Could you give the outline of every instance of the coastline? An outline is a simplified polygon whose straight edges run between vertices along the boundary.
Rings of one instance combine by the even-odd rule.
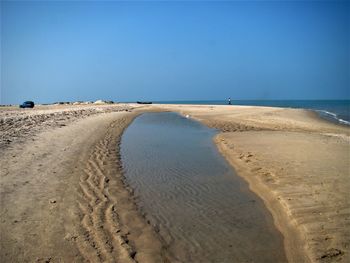
[[[171,262],[163,243],[138,209],[131,189],[125,185],[122,175],[118,145],[123,131],[139,113],[150,111],[173,111],[191,117],[221,132],[213,139],[219,150],[254,192],[263,199],[267,208],[273,216],[275,225],[285,237],[285,251],[290,262],[345,262],[349,259],[350,235],[349,217],[350,207],[346,194],[350,186],[349,175],[343,172],[350,166],[345,152],[349,149],[350,129],[324,120],[311,111],[303,110],[244,106],[232,107],[208,105],[159,105],[139,106],[132,103],[112,106],[66,107],[46,107],[35,111],[16,111],[2,119],[1,146],[2,155],[0,159],[1,171],[1,258],[13,262],[29,259],[39,262],[52,261],[82,261],[88,257],[96,262],[111,261],[118,258],[124,262]]]
[[[244,106],[263,107],[267,107],[293,109],[302,109],[310,111],[315,113],[322,119],[335,124],[350,126],[349,114],[345,114],[346,110],[349,111],[350,104],[350,100],[234,100],[231,106]],[[205,100],[203,101],[165,101],[153,102],[156,104],[186,105],[223,106],[228,105],[228,100]]]
[[[285,238],[285,249],[289,262],[347,262],[349,258],[350,230],[348,214],[350,207],[346,192],[350,185],[348,170],[349,164],[349,135],[350,129],[341,125],[337,125],[321,118],[314,111],[265,107],[236,106],[233,113],[232,107],[207,105],[161,105],[161,108],[178,112],[183,115],[188,115],[210,127],[218,129],[220,133],[213,139],[219,150],[241,177],[247,181],[251,190],[262,198],[267,208],[273,216],[275,224]]]

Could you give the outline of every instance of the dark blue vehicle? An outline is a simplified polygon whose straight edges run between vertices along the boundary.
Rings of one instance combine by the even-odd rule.
[[[24,102],[20,105],[18,106],[21,108],[33,108],[34,106],[34,102],[30,101],[26,101]]]

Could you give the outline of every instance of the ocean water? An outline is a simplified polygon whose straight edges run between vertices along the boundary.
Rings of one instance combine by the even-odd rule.
[[[240,105],[263,106],[277,107],[294,108],[301,108],[305,109],[312,110],[318,113],[320,117],[332,122],[344,125],[350,125],[350,100],[232,100],[232,105]],[[222,105],[226,105],[228,104],[227,100],[219,100],[197,101],[163,101],[155,102],[153,103],[166,104],[183,104]]]

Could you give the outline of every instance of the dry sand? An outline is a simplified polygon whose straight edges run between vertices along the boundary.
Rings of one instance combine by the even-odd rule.
[[[276,225],[285,237],[285,247],[289,262],[350,262],[350,197],[349,193],[350,185],[350,128],[333,124],[318,118],[314,113],[305,110],[262,107],[236,106],[158,105],[157,107],[187,115],[221,131],[215,139],[219,149],[240,175],[248,182],[251,189],[262,198],[273,216]]]
[[[117,104],[119,105],[82,105],[78,106],[66,105],[55,105],[45,106],[41,105],[37,106],[33,109],[20,109],[17,107],[0,107],[0,149],[5,148],[13,142],[19,143],[26,141],[28,137],[32,137],[46,129],[65,126],[77,120],[101,113],[115,112],[122,111],[127,111],[136,105]]]
[[[169,262],[166,250],[152,228],[138,212],[131,190],[124,184],[121,172],[118,146],[122,132],[138,113],[147,110],[169,110],[187,114],[209,126],[222,130],[215,139],[219,149],[242,177],[248,181],[251,189],[261,197],[272,214],[276,225],[285,237],[285,248],[290,262],[350,262],[350,210],[348,189],[350,189],[349,157],[349,141],[350,129],[321,120],[308,111],[262,107],[167,105],[143,106],[136,110],[137,105],[81,105],[73,106],[38,106],[34,110],[7,108],[0,108],[0,239],[0,257],[2,262],[135,262]]]
[[[0,229],[1,241],[0,254],[1,262],[136,262],[162,262],[166,261],[162,245],[152,228],[139,214],[130,189],[124,185],[121,173],[118,146],[122,132],[137,114],[130,106],[120,105],[108,107],[74,107],[53,109],[15,110],[4,110],[1,114],[7,116],[2,121],[2,136],[11,140],[2,145],[0,163],[1,170],[0,195],[0,212],[1,218]],[[60,125],[47,125],[47,123],[56,122],[58,117]],[[94,114],[86,119],[91,110]],[[71,122],[73,112],[75,122]],[[26,127],[34,127],[32,131]]]

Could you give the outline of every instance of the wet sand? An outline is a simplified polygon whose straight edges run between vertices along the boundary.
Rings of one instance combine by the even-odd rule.
[[[349,177],[349,128],[332,124],[318,118],[309,111],[261,107],[166,105],[153,105],[135,109],[136,105],[93,105],[89,106],[49,106],[37,107],[33,110],[0,109],[1,128],[0,133],[0,228],[1,238],[0,257],[3,262],[113,262],[118,260],[124,262],[168,262],[167,252],[154,230],[139,213],[131,189],[124,184],[120,166],[119,143],[122,132],[138,113],[148,110],[168,110],[187,114],[209,126],[220,129],[223,133],[216,138],[217,147],[235,167],[239,175],[246,179],[251,189],[262,198],[273,216],[276,225],[283,234],[286,253],[290,262],[348,262],[350,251],[350,210],[348,190],[350,186]]]
[[[204,123],[210,127],[215,127],[223,132],[214,139],[219,149],[240,175],[248,182],[251,189],[262,198],[274,217],[275,223],[285,237],[285,248],[289,262],[348,262],[350,258],[350,200],[348,192],[350,188],[350,128],[333,124],[318,118],[314,113],[305,110],[262,107],[236,106],[202,106],[180,105],[157,105],[163,109],[176,111],[194,118]]]

